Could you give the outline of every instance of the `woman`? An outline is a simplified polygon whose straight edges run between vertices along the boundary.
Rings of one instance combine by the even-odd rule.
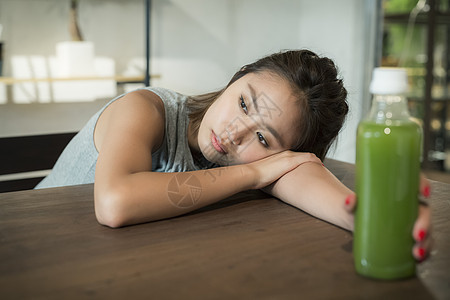
[[[356,200],[354,193],[342,184],[321,163],[340,130],[348,112],[347,93],[332,61],[306,50],[281,52],[263,58],[240,69],[225,88],[213,93],[192,97],[187,97],[165,89],[153,88],[140,89],[114,99],[95,115],[66,148],[51,173],[38,187],[44,187],[95,182],[95,210],[98,222],[111,227],[117,227],[162,219],[186,213],[249,189],[260,189],[317,217],[349,230],[353,229],[353,210]],[[428,249],[429,209],[422,206],[413,231],[416,242],[413,253],[417,259],[423,259]],[[421,191],[429,191],[429,183],[423,178]]]

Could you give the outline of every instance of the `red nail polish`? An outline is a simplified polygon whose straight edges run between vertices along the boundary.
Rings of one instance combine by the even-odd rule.
[[[419,241],[423,241],[426,235],[426,231],[424,230],[420,230],[418,233],[418,235]]]
[[[426,252],[424,248],[419,248],[418,250],[418,254],[421,260],[422,259],[425,257]]]
[[[423,196],[427,198],[430,196],[430,186],[425,186],[425,188],[423,190]]]
[[[348,205],[350,204],[350,201],[351,195],[347,196],[347,198],[345,200],[345,204]]]

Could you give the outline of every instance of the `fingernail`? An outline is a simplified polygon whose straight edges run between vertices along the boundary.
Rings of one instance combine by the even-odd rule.
[[[345,205],[349,205],[350,204],[351,196],[352,195],[348,195],[345,200]]]
[[[420,230],[418,233],[418,235],[419,241],[423,241],[426,235],[426,231],[424,230]]]
[[[421,260],[425,258],[425,256],[426,252],[424,248],[420,248],[419,247],[418,252],[419,257]]]
[[[423,192],[423,196],[427,198],[430,196],[430,185],[429,187],[428,185],[424,187]]]

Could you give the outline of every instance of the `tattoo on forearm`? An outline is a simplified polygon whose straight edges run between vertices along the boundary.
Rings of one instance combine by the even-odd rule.
[[[171,203],[176,207],[184,209],[193,207],[199,200],[201,196],[202,190],[201,183],[195,175],[187,173],[176,173],[168,183],[168,198]]]

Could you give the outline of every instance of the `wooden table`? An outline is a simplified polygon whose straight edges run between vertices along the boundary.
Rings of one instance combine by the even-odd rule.
[[[81,299],[85,298],[140,299],[363,299],[450,299],[450,185],[432,182],[432,205],[435,246],[432,258],[418,266],[418,277],[392,282],[370,280],[355,274],[352,258],[352,234],[312,217],[299,210],[258,192],[243,193],[202,210],[181,217],[114,230],[99,225],[95,219],[93,203],[93,185],[86,185],[0,194],[0,299]],[[327,166],[345,183],[352,187],[354,178],[353,165],[328,160]]]

